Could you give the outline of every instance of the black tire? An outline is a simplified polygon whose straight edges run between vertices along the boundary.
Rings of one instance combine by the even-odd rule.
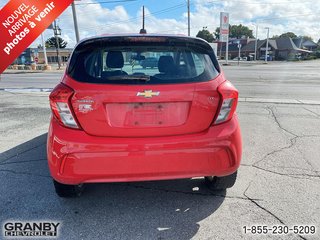
[[[70,198],[79,197],[83,191],[83,184],[77,185],[68,185],[60,183],[54,180],[53,179],[55,190],[58,196],[64,198]]]
[[[221,177],[209,176],[205,177],[205,183],[209,189],[214,190],[224,190],[228,188],[230,188],[235,184],[237,176],[237,171],[232,174],[227,176]]]

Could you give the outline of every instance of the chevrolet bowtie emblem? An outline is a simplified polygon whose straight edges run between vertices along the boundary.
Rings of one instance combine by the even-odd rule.
[[[160,94],[159,90],[158,92],[154,92],[151,90],[145,90],[142,92],[138,92],[136,96],[142,96],[146,98],[152,98],[154,96],[159,96]]]

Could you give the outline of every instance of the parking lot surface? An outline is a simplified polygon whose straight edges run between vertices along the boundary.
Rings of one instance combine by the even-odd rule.
[[[320,99],[315,92],[320,86],[319,70],[314,68],[313,64],[308,73],[302,79],[292,72],[303,65],[287,64],[285,69],[274,65],[272,74],[267,74],[271,65],[226,66],[226,75],[239,88],[242,99],[239,103],[237,112],[240,120],[243,138],[243,159],[239,171],[238,180],[234,187],[226,191],[210,191],[203,185],[203,179],[189,179],[166,181],[100,184],[89,184],[81,198],[71,199],[61,199],[56,196],[46,162],[46,137],[50,114],[47,92],[20,92],[0,90],[0,193],[0,223],[12,220],[32,221],[39,220],[48,220],[61,222],[60,239],[320,239],[320,221],[320,104],[316,104]],[[263,225],[270,227],[280,225],[291,227],[298,225],[316,226],[317,230],[316,234],[266,234],[262,235],[245,233],[244,227]],[[312,100],[314,104],[298,103],[287,103],[285,99]],[[5,88],[10,88],[9,79],[0,84],[8,84]],[[267,101],[267,99],[282,99],[282,101]],[[258,101],[245,101],[246,97]],[[302,67],[309,70],[309,64]],[[24,76],[26,84],[29,78]],[[59,80],[52,78],[52,83]],[[257,74],[262,76],[256,79]],[[41,77],[39,81],[44,82]]]

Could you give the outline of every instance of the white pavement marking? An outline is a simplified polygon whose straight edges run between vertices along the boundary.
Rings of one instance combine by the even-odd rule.
[[[288,104],[307,105],[320,105],[320,101],[313,100],[309,100],[283,99],[276,99],[258,98],[254,98],[248,97],[250,98],[239,98],[239,102],[243,102],[262,103],[269,103],[284,104]],[[0,89],[0,90],[12,93],[50,93],[52,90],[52,88],[3,88],[5,89]]]
[[[46,92],[51,92],[52,90],[52,88],[29,88],[25,89],[11,88],[7,88],[3,89],[0,89],[1,90],[3,90],[7,92],[14,93],[29,93]]]
[[[270,103],[287,104],[298,104],[303,105],[301,104],[310,105],[320,105],[320,101],[310,100],[305,100],[287,99],[275,99],[257,98],[239,98],[239,102],[244,102],[261,103]]]

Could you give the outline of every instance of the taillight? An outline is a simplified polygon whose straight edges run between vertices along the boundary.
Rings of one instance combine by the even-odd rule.
[[[238,100],[238,92],[236,88],[228,81],[224,81],[218,88],[218,91],[221,97],[220,105],[218,113],[214,122],[214,124],[218,124],[223,123],[229,121],[232,117],[236,109]]]
[[[73,89],[61,83],[55,87],[51,93],[49,97],[50,101],[50,105],[53,113],[55,117],[59,122],[61,125],[67,127],[76,129],[80,129],[80,128],[77,122],[73,113],[72,112],[70,101],[71,98],[74,93]]]

